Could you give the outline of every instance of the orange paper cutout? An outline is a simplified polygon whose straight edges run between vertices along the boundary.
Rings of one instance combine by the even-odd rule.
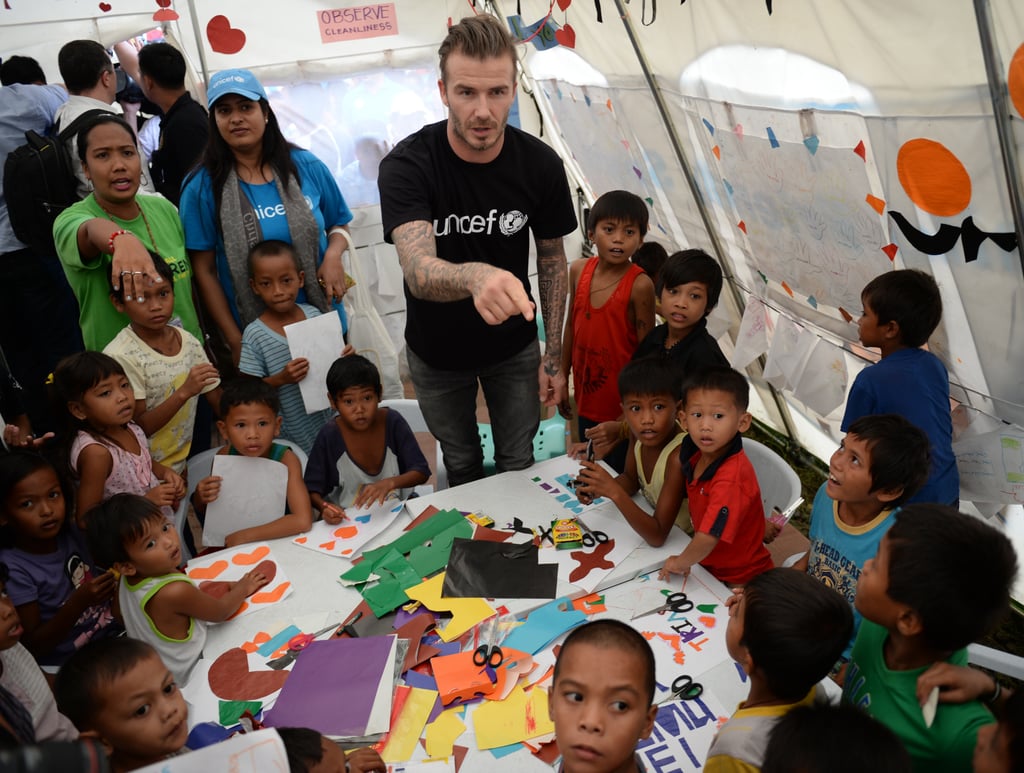
[[[341,526],[333,532],[334,536],[343,539],[349,539],[355,537],[358,533],[359,529],[355,526]]]
[[[963,211],[971,200],[971,178],[962,163],[953,152],[940,143],[926,138],[916,138],[904,143],[898,152],[896,165],[900,183],[911,200],[924,211],[940,217],[953,216]]]
[[[257,548],[250,553],[238,553],[232,557],[231,561],[237,565],[250,565],[258,563],[270,553],[270,548],[264,545]]]
[[[792,297],[795,297],[793,292],[792,290],[785,281],[782,281],[781,284],[782,288]]]
[[[712,149],[712,153],[715,155],[716,159],[720,160],[721,156],[720,146],[715,145]]]
[[[746,234],[747,233],[747,229],[744,221],[743,220],[739,221],[739,222],[737,227]]]
[[[290,586],[290,582],[285,581],[272,590],[259,592],[252,595],[251,599],[253,603],[272,603],[281,599],[287,591]]]
[[[894,260],[896,255],[898,251],[898,246],[892,243],[889,244],[881,248],[884,253],[888,256],[890,260]]]
[[[195,580],[206,580],[213,579],[219,576],[229,565],[227,561],[219,560],[206,567],[198,567],[189,571],[188,576]]]
[[[866,201],[879,215],[883,214],[885,206],[885,201],[868,193],[866,197]]]
[[[1013,54],[1008,70],[1007,79],[1007,85],[1010,98],[1019,115],[1024,118],[1024,43]]]

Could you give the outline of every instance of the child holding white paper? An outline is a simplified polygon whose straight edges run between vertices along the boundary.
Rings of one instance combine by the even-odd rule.
[[[312,502],[327,523],[336,524],[343,519],[345,506],[368,507],[396,495],[402,499],[408,498],[415,486],[425,483],[430,476],[430,468],[407,421],[395,411],[379,408],[382,391],[382,381],[376,366],[363,356],[353,354],[335,360],[327,375],[326,383],[330,404],[339,414],[321,428],[313,445],[305,475],[305,481]]]
[[[325,410],[307,413],[298,385],[309,373],[309,361],[304,358],[292,358],[284,331],[284,326],[321,315],[320,311],[311,305],[296,302],[299,291],[304,285],[305,277],[292,246],[279,240],[267,240],[254,245],[249,254],[248,261],[251,290],[259,297],[265,308],[258,318],[246,326],[243,332],[239,368],[242,373],[259,377],[279,392],[283,422],[281,435],[298,444],[306,453],[310,451],[318,431],[331,417],[331,411]]]
[[[180,537],[174,525],[148,499],[120,493],[96,508],[89,522],[87,533],[88,545],[98,564],[114,569],[120,575],[119,604],[128,635],[152,645],[179,683],[185,684],[203,652],[208,622],[222,622],[236,612],[244,600],[268,582],[267,576],[257,569],[250,571],[218,597],[199,589],[180,568],[182,557]],[[75,716],[69,717],[81,728]],[[75,659],[70,657],[65,667]]]
[[[222,418],[218,423],[219,430],[228,438],[228,444],[219,450],[218,455],[230,455],[265,458],[284,464],[288,470],[286,513],[266,523],[239,530],[225,536],[225,546],[230,547],[245,543],[266,540],[298,534],[309,530],[312,526],[312,512],[309,494],[303,481],[301,464],[297,455],[285,445],[273,443],[281,428],[282,418],[278,416],[279,404],[277,392],[262,380],[243,376],[224,387],[220,408]],[[212,475],[200,480],[191,500],[200,521],[204,523],[207,506],[219,497],[222,478]]]

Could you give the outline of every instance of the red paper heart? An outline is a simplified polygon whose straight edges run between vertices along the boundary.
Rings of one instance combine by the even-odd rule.
[[[199,584],[199,589],[205,593],[215,598],[221,598],[231,589],[232,583],[224,581],[204,581]]]
[[[232,28],[230,22],[225,15],[217,15],[210,19],[206,28],[206,35],[211,47],[215,52],[225,54],[236,54],[244,47],[246,41],[245,33],[239,29]]]
[[[215,695],[224,700],[255,700],[266,696],[282,688],[289,675],[288,671],[265,670],[261,671],[250,671],[247,654],[243,649],[237,647],[228,650],[218,657],[210,667],[208,676],[210,688]]]
[[[267,560],[262,562],[255,567],[254,571],[264,574],[267,579],[267,586],[271,583],[276,575],[277,569],[276,563],[273,561]]]
[[[157,4],[162,8],[166,8],[170,7],[172,0],[156,0]]]
[[[99,8],[102,12],[106,13],[112,11],[112,7],[109,3],[103,2],[99,2]]]
[[[572,0],[557,0],[557,3],[560,10],[564,12],[571,4]]]
[[[555,35],[556,41],[561,45],[567,48],[573,49],[575,46],[576,35],[574,30],[571,25],[567,23],[560,29],[556,30]]]
[[[171,21],[175,21],[179,19],[179,15],[172,9],[161,9],[154,13],[152,19],[157,22]]]

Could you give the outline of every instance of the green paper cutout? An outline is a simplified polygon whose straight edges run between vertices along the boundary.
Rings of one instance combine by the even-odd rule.
[[[219,703],[219,723],[225,727],[230,727],[238,723],[241,716],[248,710],[254,716],[262,709],[262,703],[259,701],[227,701],[221,700]]]
[[[471,532],[472,528],[459,511],[453,509],[439,512],[408,532],[388,544],[363,553],[363,561],[340,576],[346,582],[365,583],[371,574],[375,574],[379,561],[393,550],[400,554],[406,554],[461,522],[467,525]]]
[[[697,610],[709,614],[713,614],[717,606],[716,604],[701,604],[697,606]]]
[[[422,582],[422,577],[399,552],[392,549],[379,559],[374,570],[381,578],[379,582],[361,587],[360,592],[374,614],[378,619],[409,600],[404,590]]]
[[[447,565],[455,537],[471,539],[475,528],[463,517],[460,522],[453,525],[433,538],[430,545],[422,545],[412,550],[409,555],[409,562],[421,578],[429,576]]]

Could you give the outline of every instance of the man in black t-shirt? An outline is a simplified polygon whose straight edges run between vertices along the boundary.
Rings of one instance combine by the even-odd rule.
[[[206,111],[185,89],[186,62],[180,51],[168,43],[150,43],[139,51],[138,64],[144,94],[162,109],[159,144],[150,161],[153,179],[157,190],[177,206],[180,199],[182,182],[186,174],[200,159],[208,140],[208,119]]]
[[[513,40],[496,18],[482,14],[453,25],[440,48],[440,95],[449,112],[448,120],[425,127],[399,143],[381,163],[378,180],[385,238],[395,244],[403,270],[407,310],[406,338],[411,376],[428,426],[441,443],[450,482],[455,485],[483,477],[483,462],[475,415],[477,385],[482,386],[491,420],[497,470],[520,470],[532,464],[532,440],[539,422],[537,395],[544,405],[555,405],[565,394],[566,380],[560,370],[562,326],[567,288],[567,272],[562,237],[576,228],[576,218],[562,161],[546,144],[506,124],[516,91],[516,54]],[[546,327],[546,348],[541,360],[528,272],[530,230],[536,242],[540,305]]]

